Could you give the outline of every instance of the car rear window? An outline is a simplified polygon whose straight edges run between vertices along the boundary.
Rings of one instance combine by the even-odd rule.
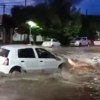
[[[81,38],[76,38],[76,40],[81,40]]]
[[[2,48],[0,48],[0,56],[7,57],[8,57],[9,51],[9,50]]]

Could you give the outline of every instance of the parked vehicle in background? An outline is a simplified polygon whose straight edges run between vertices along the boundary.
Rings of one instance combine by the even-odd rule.
[[[100,39],[95,39],[93,42],[94,46],[100,46]]]
[[[91,41],[86,37],[79,37],[75,39],[70,42],[70,45],[73,46],[87,46],[91,44]]]
[[[45,47],[56,47],[61,45],[60,42],[55,39],[48,39],[42,43],[42,46]]]
[[[45,70],[56,69],[62,66],[64,62],[64,59],[55,55],[48,51],[42,48],[36,46],[30,45],[7,45],[5,46],[1,46],[0,51],[0,72],[7,73],[5,74],[16,72],[28,71],[35,70]]]

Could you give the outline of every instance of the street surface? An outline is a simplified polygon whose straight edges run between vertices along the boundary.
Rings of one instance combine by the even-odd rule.
[[[65,79],[62,78],[59,73],[54,73],[41,72],[37,73],[26,73],[18,75],[5,75],[1,73],[0,78],[0,100],[100,100],[100,75],[94,74],[96,73],[91,73],[83,75],[76,75],[72,73],[67,72],[66,75],[67,78]],[[94,58],[98,58],[99,59],[95,59],[99,61],[100,53],[99,54],[100,47],[64,47],[60,48],[51,48],[47,49],[65,58],[66,59],[68,57],[84,61],[87,61],[88,58],[92,60],[93,59],[94,61]]]

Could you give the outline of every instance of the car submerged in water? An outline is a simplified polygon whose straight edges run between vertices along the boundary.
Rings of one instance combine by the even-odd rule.
[[[91,42],[87,37],[79,37],[75,39],[70,42],[70,46],[88,46],[92,43]]]
[[[25,71],[38,70],[46,70],[57,69],[61,67],[65,62],[65,60],[61,57],[59,57],[46,50],[43,48],[37,46],[29,45],[4,45],[6,46],[1,46],[0,51],[0,72],[7,73],[5,74]]]
[[[60,42],[55,39],[49,39],[45,40],[42,44],[43,47],[59,47],[61,45]]]

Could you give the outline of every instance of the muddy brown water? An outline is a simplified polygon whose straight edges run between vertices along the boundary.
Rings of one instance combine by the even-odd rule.
[[[72,81],[73,82],[66,80],[66,81],[54,75],[46,74],[35,75],[31,74],[30,75],[14,76],[1,77],[0,80],[0,100],[98,100],[96,99],[95,99],[93,94],[94,92],[94,90],[84,86],[81,85],[83,84],[77,84],[76,82]]]
[[[87,78],[87,76],[84,80],[82,76],[81,78],[81,81],[84,81],[84,83],[80,82],[78,82],[80,79],[73,77],[75,75],[70,75],[68,74],[66,75],[67,79],[65,80],[60,77],[59,77],[56,75],[54,75],[46,73],[47,74],[42,73],[37,75],[36,73],[35,76],[32,72],[31,74],[28,73],[24,75],[13,76],[5,75],[1,75],[0,78],[0,100],[100,100],[100,95],[98,93],[99,89],[98,91],[93,87],[90,84],[90,82],[92,78]],[[58,50],[58,54],[61,53],[67,54],[66,53],[65,51],[75,50],[69,48],[69,50],[65,48],[64,50],[59,51],[59,49],[56,50],[56,51]],[[89,84],[89,86],[88,87],[86,83],[85,85],[85,82]],[[77,51],[77,48],[74,49]]]

